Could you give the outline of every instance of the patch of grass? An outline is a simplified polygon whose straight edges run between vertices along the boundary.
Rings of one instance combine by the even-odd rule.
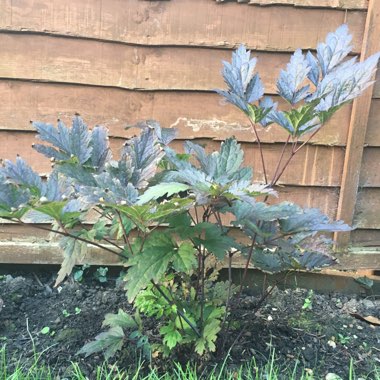
[[[148,374],[144,369],[143,364],[140,364],[134,372],[130,373],[126,370],[119,369],[116,365],[111,365],[104,363],[96,368],[95,374],[92,375],[91,379],[96,380],[265,380],[278,380],[282,379],[293,380],[315,380],[318,378],[313,377],[313,371],[305,368],[301,369],[297,365],[290,369],[279,368],[276,364],[275,352],[273,351],[267,364],[263,367],[259,368],[254,359],[247,363],[235,369],[228,368],[226,364],[227,360],[207,374],[190,365],[183,367],[179,364],[174,364],[171,372],[160,374],[153,368]],[[36,357],[32,366],[28,368],[20,361],[16,364],[14,369],[10,371],[8,366],[5,346],[0,349],[0,380],[56,380],[57,378],[75,380],[87,380],[89,379],[77,363],[72,363],[71,368],[66,371],[64,376],[57,377],[57,370],[52,369],[42,363],[39,355]],[[380,380],[380,367],[374,367],[373,372],[367,375],[367,377],[360,376],[361,379],[374,380]],[[352,359],[349,365],[349,380],[355,380],[360,379],[355,374],[353,362]]]

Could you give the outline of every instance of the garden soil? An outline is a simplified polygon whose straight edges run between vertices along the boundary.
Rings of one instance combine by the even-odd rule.
[[[225,364],[232,370],[254,358],[258,367],[270,360],[271,353],[275,352],[276,365],[283,368],[293,368],[297,362],[299,370],[313,370],[315,379],[324,379],[328,373],[334,373],[347,380],[350,362],[354,365],[356,376],[371,379],[371,374],[375,365],[380,366],[380,327],[362,320],[358,316],[380,318],[380,296],[368,295],[364,297],[335,294],[310,294],[306,289],[284,290],[275,289],[258,311],[255,307],[260,297],[245,295],[241,302],[233,302],[231,332],[226,339],[223,350],[209,357],[200,364],[205,374],[217,363],[221,363],[227,351],[231,352]],[[103,360],[102,356],[95,354],[86,358],[76,354],[83,345],[93,340],[102,330],[102,321],[106,313],[117,312],[119,307],[127,311],[132,309],[126,300],[122,283],[111,277],[102,285],[89,275],[80,284],[70,279],[57,288],[52,287],[57,273],[50,271],[30,273],[14,272],[0,277],[0,345],[6,345],[8,367],[18,362],[24,365],[32,364],[36,353],[40,353],[40,361],[52,367],[62,378],[70,379],[71,362],[77,362],[90,379],[95,378],[94,370]],[[126,348],[109,361],[115,363],[121,368],[133,369],[139,359],[139,353],[133,345],[127,343]],[[159,370],[166,371],[169,365],[167,360],[158,357],[151,364]],[[154,341],[158,336],[157,324],[146,320],[150,338]],[[175,359],[185,363],[189,358],[189,353],[177,352]],[[310,303],[304,302],[309,295]],[[222,343],[218,342],[217,346],[221,349]]]

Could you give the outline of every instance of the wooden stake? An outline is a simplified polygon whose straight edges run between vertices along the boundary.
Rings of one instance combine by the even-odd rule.
[[[366,133],[373,90],[372,86],[364,95],[354,101],[352,111],[347,142],[347,146],[342,176],[341,188],[337,213],[337,218],[344,220],[347,224],[352,224],[353,220],[358,190],[360,173]],[[361,52],[361,61],[380,50],[380,0],[370,0],[367,16]],[[339,247],[343,247],[347,246],[350,240],[350,233],[335,233],[335,239]]]

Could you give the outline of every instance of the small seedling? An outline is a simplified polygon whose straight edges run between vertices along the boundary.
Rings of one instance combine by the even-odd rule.
[[[309,290],[308,295],[305,299],[302,308],[304,310],[312,310],[312,306],[313,290]]]
[[[50,333],[50,327],[46,326],[42,328],[40,332],[41,334],[46,335]]]
[[[104,283],[107,282],[108,279],[107,278],[108,267],[99,267],[96,271],[94,275],[94,276],[100,283]]]
[[[71,315],[65,308],[62,312],[63,316],[66,318],[67,318]]]
[[[82,282],[85,271],[91,266],[87,264],[86,264],[81,267],[82,268],[77,268],[73,270],[73,276],[74,280],[78,282]]]
[[[338,333],[338,340],[340,344],[344,345],[348,343],[351,339],[351,337],[342,335],[343,334]]]
[[[75,314],[77,315],[81,313],[81,308],[77,307],[75,307]]]

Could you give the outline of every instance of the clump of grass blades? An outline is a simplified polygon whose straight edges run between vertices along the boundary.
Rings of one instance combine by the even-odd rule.
[[[115,365],[110,365],[105,362],[98,366],[92,375],[91,379],[96,380],[265,380],[278,380],[282,379],[293,380],[312,380],[316,379],[310,372],[296,365],[292,368],[282,368],[276,364],[276,356],[273,350],[268,361],[264,367],[257,367],[254,357],[250,362],[243,364],[239,367],[234,369],[228,368],[226,359],[221,366],[214,367],[211,372],[199,371],[195,366],[188,364],[184,367],[179,364],[174,364],[172,370],[164,374],[160,374],[157,370],[153,369],[148,373],[145,372],[142,363],[137,366],[133,373],[129,373],[129,371],[120,369]],[[12,370],[9,370],[7,360],[6,350],[4,346],[0,350],[0,380],[56,380],[58,371],[43,364],[41,360],[41,355],[35,354],[33,365],[28,368],[19,361],[16,364]],[[89,378],[81,369],[77,363],[72,363],[70,370],[66,372],[66,377],[60,377],[61,379],[80,380],[89,380]],[[367,377],[360,376],[361,379],[380,380],[380,368],[375,366],[373,372],[367,375]],[[356,380],[360,378],[355,375],[353,360],[349,364],[349,380]]]

